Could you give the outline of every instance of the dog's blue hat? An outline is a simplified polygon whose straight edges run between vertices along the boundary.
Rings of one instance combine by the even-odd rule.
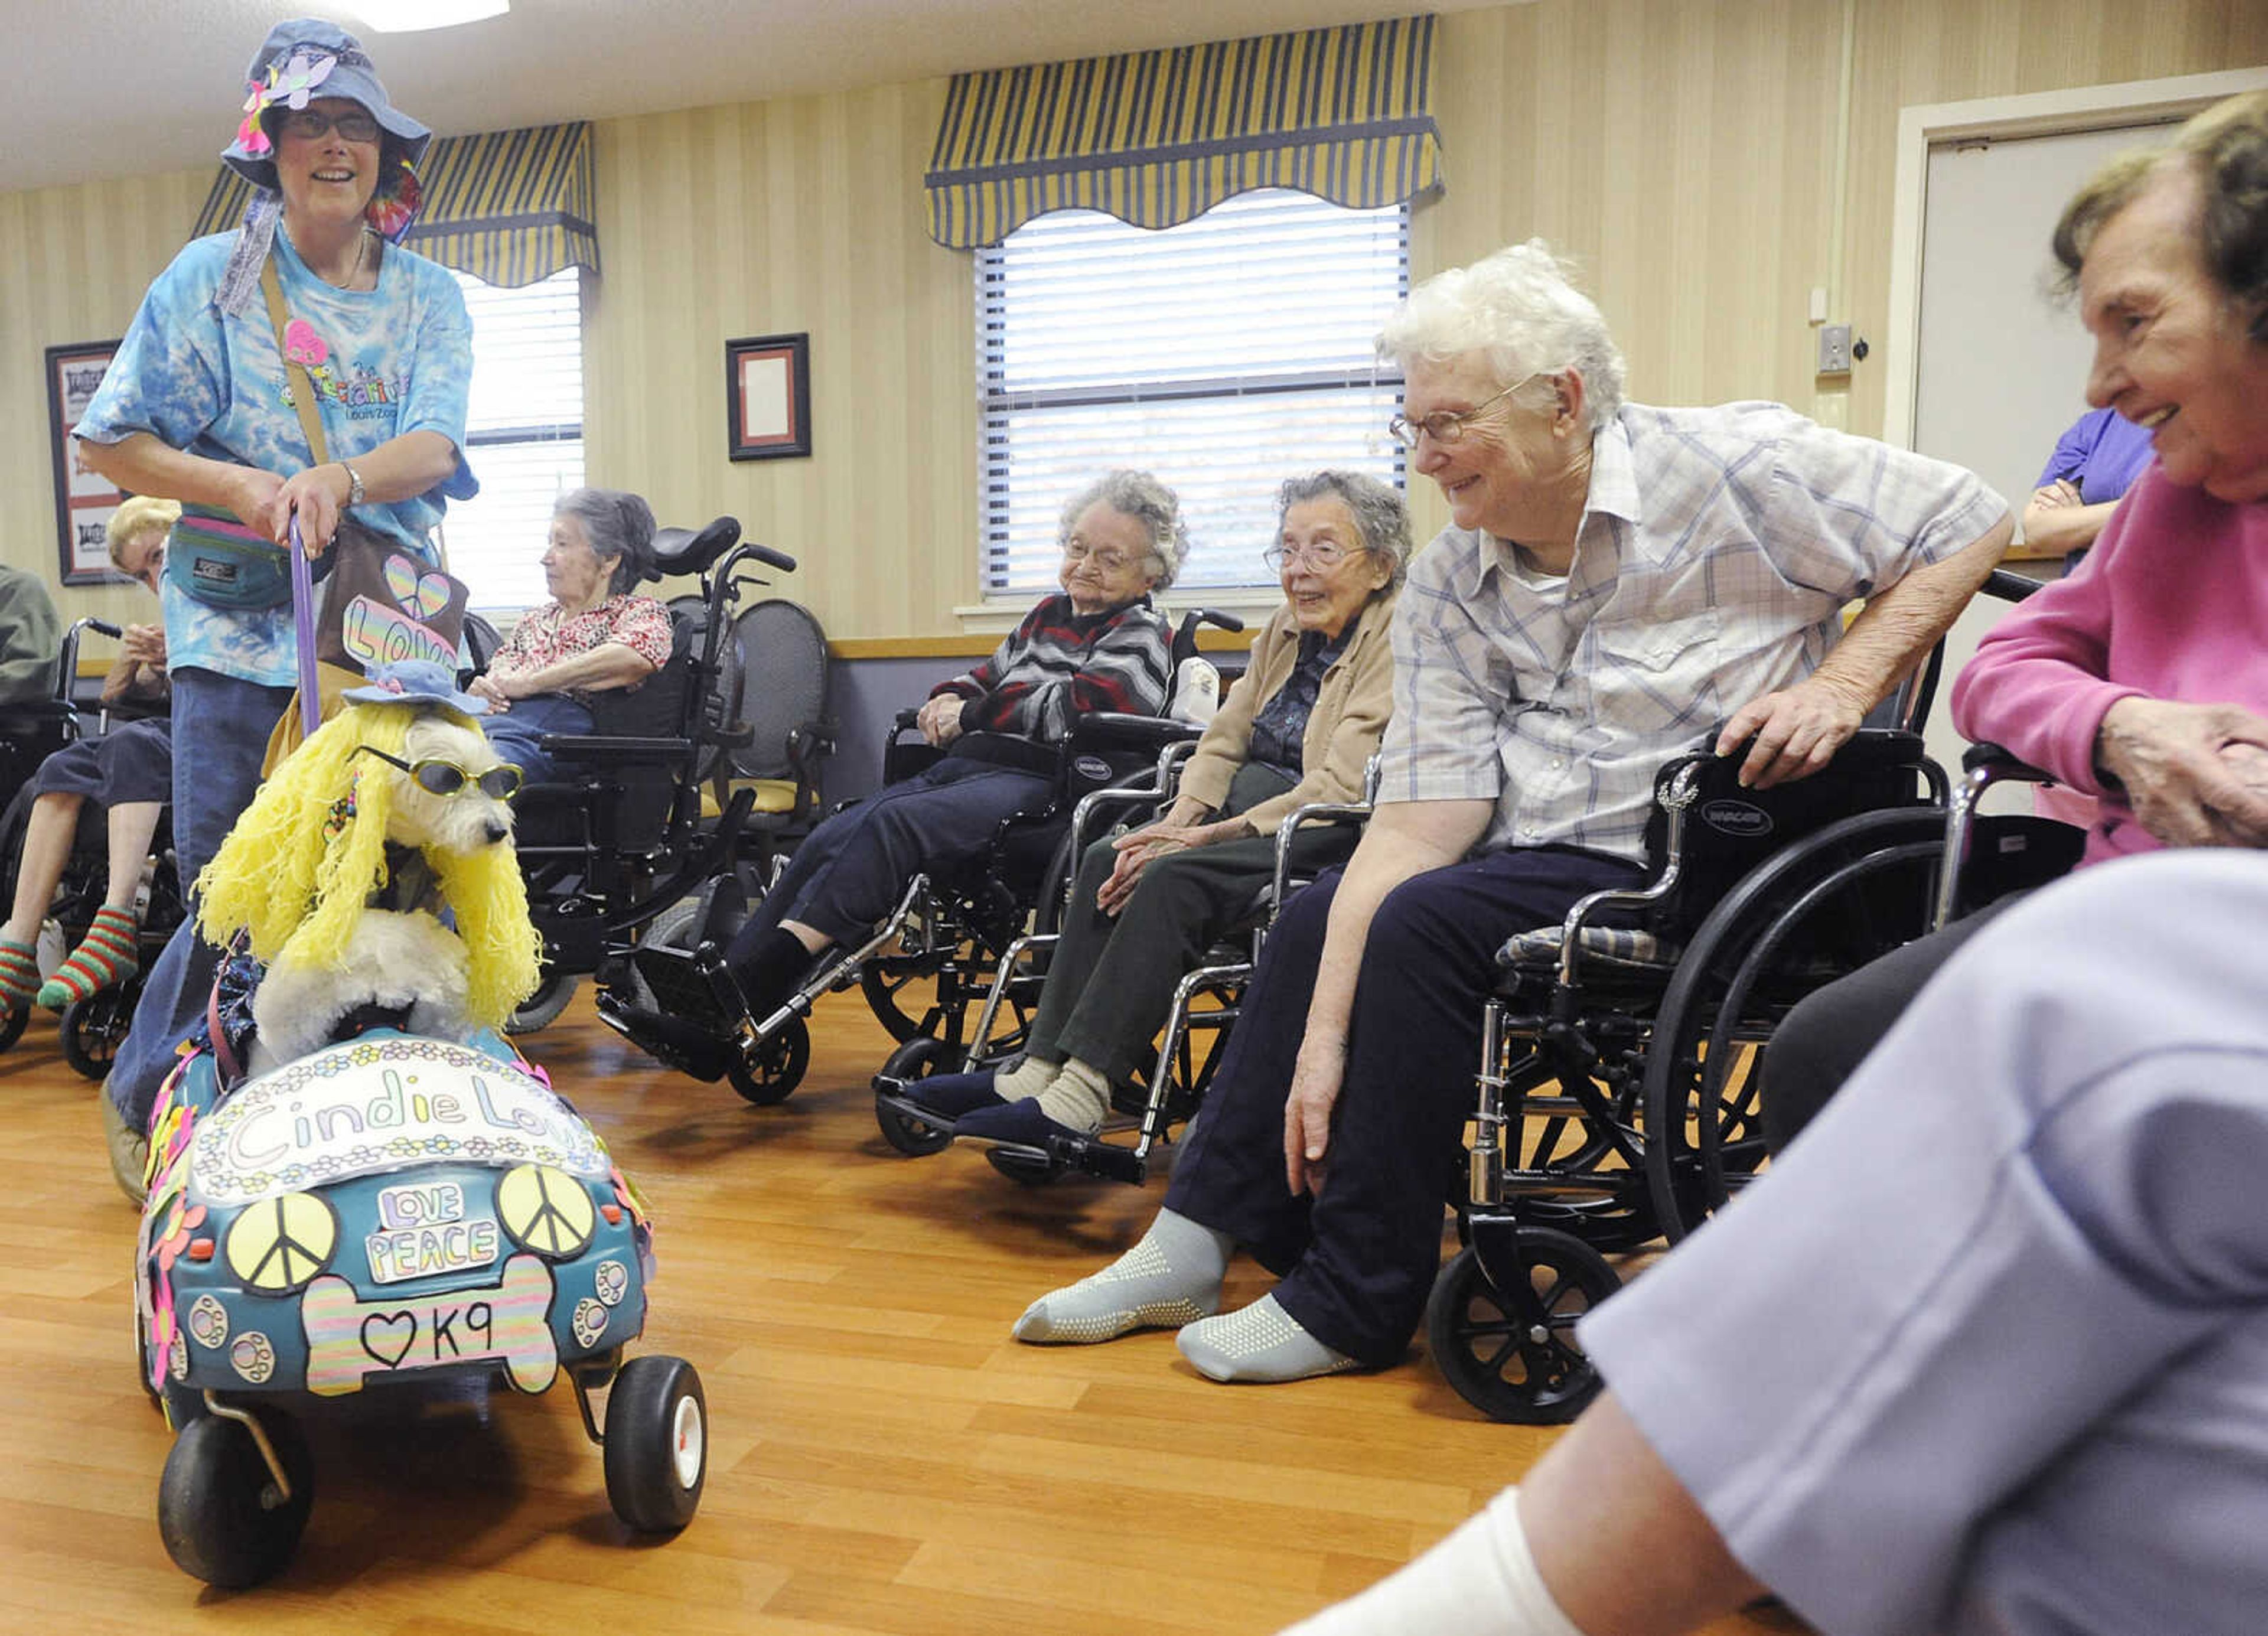
[[[490,712],[490,702],[456,689],[453,671],[434,660],[406,660],[372,666],[367,674],[367,685],[343,690],[342,696],[351,702],[446,706],[469,716],[482,716]]]

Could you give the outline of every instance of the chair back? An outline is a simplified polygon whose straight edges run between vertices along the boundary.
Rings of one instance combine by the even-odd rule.
[[[776,598],[755,602],[740,614],[726,647],[739,674],[738,717],[753,730],[749,742],[730,752],[730,774],[740,778],[790,779],[798,777],[799,756],[792,742],[799,728],[822,732],[828,715],[828,654],[823,629],[810,610],[791,600]]]
[[[1718,902],[1753,869],[1793,844],[1854,814],[1904,806],[1930,806],[1940,800],[1918,735],[1905,732],[1867,727],[1859,731],[1820,773],[1765,789],[1744,788],[1737,782],[1742,754],[1721,757],[1705,752],[1674,759],[1656,776],[1656,807],[1647,836],[1649,859],[1656,873],[1665,864],[1674,837],[1681,870],[1677,885],[1648,915],[1649,929],[1680,940],[1690,935]]]

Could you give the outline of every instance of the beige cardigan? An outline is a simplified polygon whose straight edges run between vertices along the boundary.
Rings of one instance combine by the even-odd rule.
[[[1326,671],[1303,734],[1301,779],[1293,788],[1257,806],[1244,814],[1260,834],[1270,835],[1295,807],[1311,802],[1359,800],[1366,764],[1378,748],[1392,707],[1392,662],[1389,633],[1396,591],[1389,587],[1365,603],[1353,639]],[[1253,721],[1259,708],[1285,684],[1297,663],[1300,631],[1288,603],[1273,613],[1255,640],[1248,669],[1231,689],[1183,770],[1179,792],[1217,809],[1227,795],[1233,777],[1248,758]]]

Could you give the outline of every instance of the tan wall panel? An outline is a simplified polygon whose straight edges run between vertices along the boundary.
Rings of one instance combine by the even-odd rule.
[[[590,324],[589,450],[593,481],[642,489],[666,518],[691,521],[729,512],[752,536],[795,555],[804,565],[779,588],[814,608],[833,636],[870,637],[957,631],[949,609],[975,597],[973,297],[971,261],[927,240],[921,183],[942,105],[944,81],[610,122],[597,128],[604,285]],[[734,336],[799,331],[811,335],[814,456],[734,463],[726,457],[724,343]]]
[[[2268,63],[2268,6],[2257,0],[1928,0],[1925,4],[1864,0],[1858,9],[1845,248],[1849,270],[1847,311],[1858,335],[1881,335],[1887,326],[1897,127],[1901,107],[2218,71]],[[1852,381],[1851,428],[1877,433],[1883,423],[1883,375],[1861,365]],[[2045,266],[2048,249],[2044,245],[2012,247],[2012,253]]]
[[[122,336],[147,285],[184,241],[210,186],[212,171],[201,169],[0,195],[0,559],[43,573],[52,588],[60,569],[43,353],[48,346]],[[150,621],[155,603],[137,586],[55,590],[55,601],[66,621],[86,615],[121,621]],[[96,640],[89,644],[89,655],[108,655],[110,645]]]

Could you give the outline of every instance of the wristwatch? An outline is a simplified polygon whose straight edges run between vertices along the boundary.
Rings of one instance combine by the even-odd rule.
[[[345,504],[346,507],[350,508],[363,503],[365,496],[364,481],[357,468],[348,462],[339,462],[349,476],[350,487]]]

